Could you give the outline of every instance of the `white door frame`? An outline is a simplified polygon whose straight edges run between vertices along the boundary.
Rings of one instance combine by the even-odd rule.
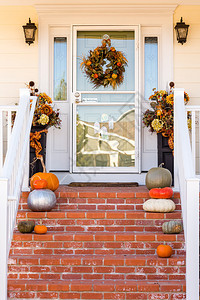
[[[96,173],[140,173],[141,160],[140,141],[141,131],[139,119],[141,108],[139,96],[140,93],[139,88],[139,29],[139,25],[123,26],[97,26],[91,25],[85,26],[79,25],[75,25],[71,28],[73,29],[72,36],[73,43],[72,47],[73,57],[72,56],[73,64],[73,100],[72,98],[73,106],[73,163],[72,168],[73,172]],[[77,92],[81,95],[81,93],[94,94],[110,94],[117,93],[114,91],[82,91],[76,90],[76,78],[77,62],[76,58],[77,52],[77,31],[97,31],[99,30],[112,31],[135,31],[135,91],[118,91],[117,94],[135,94],[135,102],[133,103],[76,103],[74,94]],[[76,164],[76,109],[78,105],[91,105],[102,106],[121,105],[133,105],[135,109],[135,167],[77,167]]]

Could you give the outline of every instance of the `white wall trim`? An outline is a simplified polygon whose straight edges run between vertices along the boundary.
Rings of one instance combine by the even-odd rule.
[[[131,4],[133,5],[128,4],[128,5],[124,4],[120,5],[104,5],[106,4],[100,5],[94,5],[96,4],[88,5],[79,5],[59,4],[47,5],[41,4],[37,4],[35,5],[34,5],[39,15],[44,14],[58,14],[56,13],[67,14],[79,13],[83,14],[88,13],[93,13],[97,14],[101,13],[105,14],[114,13],[147,14],[159,14],[157,13],[173,14],[177,6],[176,4],[174,5],[139,5]]]

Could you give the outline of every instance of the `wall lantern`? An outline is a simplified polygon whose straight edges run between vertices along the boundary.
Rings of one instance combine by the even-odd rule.
[[[31,42],[32,43],[34,43],[35,39],[35,35],[37,27],[36,28],[35,23],[31,23],[31,19],[29,17],[29,23],[26,23],[26,25],[22,26],[24,30],[25,39],[26,43],[28,43],[30,47]]]
[[[182,16],[180,22],[177,22],[175,27],[177,38],[178,43],[181,43],[182,45],[186,42],[188,33],[188,29],[189,25],[186,25],[184,21],[183,23]]]

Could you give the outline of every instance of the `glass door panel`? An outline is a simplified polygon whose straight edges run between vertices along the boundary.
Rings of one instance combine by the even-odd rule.
[[[77,113],[76,118],[77,122],[76,129],[76,167],[110,167],[114,168],[121,167],[135,167],[135,110],[134,106],[113,106],[109,105],[105,106],[93,105],[77,105]]]
[[[139,164],[138,161],[138,106],[138,51],[136,45],[138,41],[138,30],[137,26],[132,27],[124,30],[119,29],[113,30],[99,26],[90,30],[86,30],[85,27],[77,26],[74,31],[74,41],[75,45],[74,60],[74,67],[75,73],[73,77],[74,81],[73,86],[73,92],[80,95],[78,99],[79,103],[74,102],[73,106],[74,116],[74,125],[73,130],[74,134],[73,141],[73,168],[74,172],[109,172],[124,173],[137,172]],[[114,90],[110,86],[105,88],[101,86],[95,89],[93,85],[81,69],[80,65],[84,56],[87,57],[90,51],[101,45],[102,39],[105,34],[109,35],[111,42],[111,46],[115,47],[117,51],[121,51],[128,61],[128,66],[125,67],[124,79],[122,84]]]
[[[91,49],[95,49],[97,46],[101,46],[102,39],[105,34],[109,35],[111,42],[111,46],[115,47],[116,51],[121,51],[125,56],[128,61],[128,66],[126,67],[126,71],[124,75],[124,82],[116,89],[119,91],[135,90],[135,31],[104,31],[77,31],[77,68],[76,72],[77,88],[78,91],[93,91],[94,89],[93,85],[86,78],[84,73],[80,69],[80,65],[84,56],[87,57]],[[105,87],[100,87],[96,90],[101,91],[113,91],[112,86],[104,88]]]

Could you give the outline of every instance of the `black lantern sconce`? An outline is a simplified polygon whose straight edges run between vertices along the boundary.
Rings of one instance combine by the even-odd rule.
[[[186,25],[184,21],[183,23],[182,16],[180,22],[177,22],[176,26],[175,27],[177,38],[178,43],[181,43],[182,45],[186,42],[188,33],[188,29],[189,25]]]
[[[36,28],[35,23],[31,23],[31,19],[29,17],[29,23],[26,23],[26,25],[22,26],[24,30],[25,39],[26,43],[28,43],[30,47],[30,44],[34,43],[35,39],[35,35],[37,27]]]

